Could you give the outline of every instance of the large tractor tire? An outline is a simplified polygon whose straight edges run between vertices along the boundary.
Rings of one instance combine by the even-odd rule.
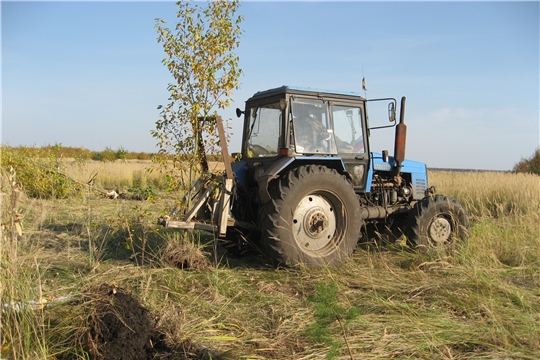
[[[308,267],[319,267],[340,264],[350,257],[357,244],[363,222],[360,216],[360,207],[355,193],[349,181],[337,172],[324,166],[310,165],[294,169],[270,186],[269,191],[271,198],[262,208],[260,214],[260,223],[261,237],[267,253],[276,263],[291,266],[302,264]]]
[[[462,206],[454,199],[442,195],[428,196],[417,203],[409,214],[408,221],[408,225],[405,230],[405,234],[409,245],[414,248],[423,253],[434,254],[441,254],[453,251],[460,239],[463,240],[469,236],[470,223],[466,213]]]

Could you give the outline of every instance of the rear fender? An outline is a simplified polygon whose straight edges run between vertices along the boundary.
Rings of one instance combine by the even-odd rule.
[[[295,156],[293,157],[281,157],[273,164],[260,176],[256,178],[258,185],[260,199],[264,203],[268,202],[271,198],[268,190],[268,186],[271,181],[278,178],[283,174],[294,168],[304,165],[323,165],[329,168],[334,169],[340,173],[345,175],[350,178],[345,168],[345,165],[340,157],[317,156]]]

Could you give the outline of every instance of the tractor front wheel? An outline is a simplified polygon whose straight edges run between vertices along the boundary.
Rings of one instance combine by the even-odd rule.
[[[408,218],[408,224],[405,233],[409,245],[424,253],[445,253],[454,249],[459,239],[463,239],[467,238],[469,234],[470,224],[466,213],[462,206],[455,200],[449,197],[438,195],[427,197],[418,202],[411,211]]]
[[[309,267],[316,267],[339,264],[349,258],[356,247],[362,223],[359,204],[352,186],[345,177],[335,171],[324,166],[309,165],[296,168],[271,185],[269,189],[271,200],[264,205],[260,214],[260,225],[262,240],[269,256],[278,263],[282,263],[291,266],[302,264]]]

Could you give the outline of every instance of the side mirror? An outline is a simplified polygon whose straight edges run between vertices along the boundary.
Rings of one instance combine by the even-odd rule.
[[[238,118],[240,118],[242,114],[246,113],[238,108],[236,108],[236,114]]]
[[[394,122],[396,119],[396,112],[394,102],[390,102],[388,105],[388,114],[389,120],[390,122]]]

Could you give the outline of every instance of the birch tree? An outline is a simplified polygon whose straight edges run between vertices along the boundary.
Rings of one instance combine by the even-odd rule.
[[[167,104],[158,106],[161,111],[159,119],[156,123],[156,129],[152,131],[152,136],[157,139],[160,151],[156,158],[157,162],[168,169],[171,176],[188,168],[205,172],[209,171],[207,154],[219,152],[219,137],[217,132],[216,117],[218,111],[230,106],[232,92],[239,87],[239,79],[241,72],[239,65],[239,57],[234,53],[239,45],[239,39],[242,33],[239,25],[244,17],[237,15],[239,1],[209,0],[204,8],[197,3],[186,1],[177,2],[177,23],[174,30],[169,29],[164,19],[156,19],[155,29],[158,35],[157,41],[163,45],[165,56],[162,61],[175,80],[167,85],[170,96]]]

